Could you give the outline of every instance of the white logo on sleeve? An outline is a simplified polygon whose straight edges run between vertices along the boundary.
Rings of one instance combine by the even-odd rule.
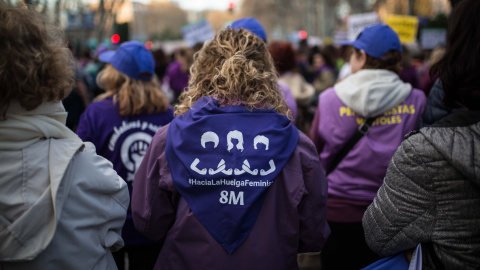
[[[190,169],[199,174],[204,175],[208,174],[213,175],[220,173],[227,175],[232,175],[232,170],[235,175],[241,175],[245,173],[253,175],[258,175],[259,171],[258,169],[252,169],[247,159],[244,160],[241,169],[236,168],[234,169],[230,168],[226,170],[226,165],[224,159],[221,159],[216,168],[203,168],[201,169],[197,167],[201,161],[199,158],[195,158],[191,164]],[[237,130],[232,130],[227,135],[227,150],[230,152],[234,147],[233,139],[237,140],[236,148],[242,152],[244,151],[243,143],[244,145],[243,134]],[[213,148],[216,148],[219,144],[220,139],[216,133],[211,131],[206,131],[201,137],[200,142],[203,148],[207,149],[207,142],[214,142]],[[266,136],[258,135],[254,138],[253,146],[255,150],[259,150],[258,144],[262,144],[265,146],[264,150],[269,151],[269,140]],[[265,176],[274,172],[276,168],[274,160],[270,158],[269,164],[270,168],[268,170],[260,169],[260,175]]]
[[[129,135],[122,143],[120,151],[122,163],[129,172],[125,180],[130,181],[134,181],[134,176],[136,172],[142,161],[148,147],[152,140],[152,136],[146,133],[142,132],[136,132]]]

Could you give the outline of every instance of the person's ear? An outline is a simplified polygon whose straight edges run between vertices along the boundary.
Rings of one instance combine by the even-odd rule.
[[[361,65],[362,70],[364,66],[365,66],[367,58],[366,52],[364,50],[360,50],[360,55],[359,60],[361,64]]]

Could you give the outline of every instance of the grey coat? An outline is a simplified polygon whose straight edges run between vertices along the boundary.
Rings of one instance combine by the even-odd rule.
[[[390,164],[383,184],[379,190],[377,196],[364,215],[363,220],[367,243],[373,251],[385,257],[415,247],[418,243],[422,243],[424,269],[480,269],[480,112],[462,111],[448,116],[433,126],[421,129],[419,133],[408,137],[397,150]]]

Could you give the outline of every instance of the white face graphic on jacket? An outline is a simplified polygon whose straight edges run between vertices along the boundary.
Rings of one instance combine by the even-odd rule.
[[[232,175],[232,168],[226,169],[226,165],[224,159],[221,159],[216,168],[199,168],[198,166],[201,162],[200,158],[195,158],[189,168],[200,175],[205,175],[207,174],[214,175],[218,173],[222,173],[226,175]],[[237,130],[232,130],[227,135],[227,150],[230,152],[234,147],[238,150],[242,152],[244,151],[244,143],[243,134]],[[214,132],[208,131],[201,136],[201,144],[203,148],[207,149],[207,143],[213,143],[213,148],[216,148],[219,144],[219,136]],[[259,171],[258,169],[252,169],[247,159],[245,159],[242,165],[242,169],[234,168],[233,173],[236,175],[240,175],[246,173],[253,175],[258,175]],[[253,144],[254,150],[259,150],[258,144],[262,144],[265,146],[264,150],[269,151],[269,140],[266,136],[258,135],[254,138]],[[270,167],[268,170],[260,169],[260,175],[265,176],[275,171],[276,167],[272,158],[269,162]]]

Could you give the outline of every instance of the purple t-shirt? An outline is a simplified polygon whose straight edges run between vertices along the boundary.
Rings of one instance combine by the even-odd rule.
[[[83,141],[90,141],[95,145],[97,153],[112,162],[114,168],[117,172],[127,183],[131,195],[134,176],[138,168],[155,133],[162,127],[172,121],[173,117],[173,109],[169,108],[166,112],[157,114],[142,114],[134,116],[121,116],[118,111],[118,107],[114,105],[112,98],[107,99],[90,104],[82,115],[76,132]],[[131,211],[129,208],[126,222],[122,232],[122,236],[127,245],[136,244],[142,244],[151,242],[135,231],[131,216]]]

